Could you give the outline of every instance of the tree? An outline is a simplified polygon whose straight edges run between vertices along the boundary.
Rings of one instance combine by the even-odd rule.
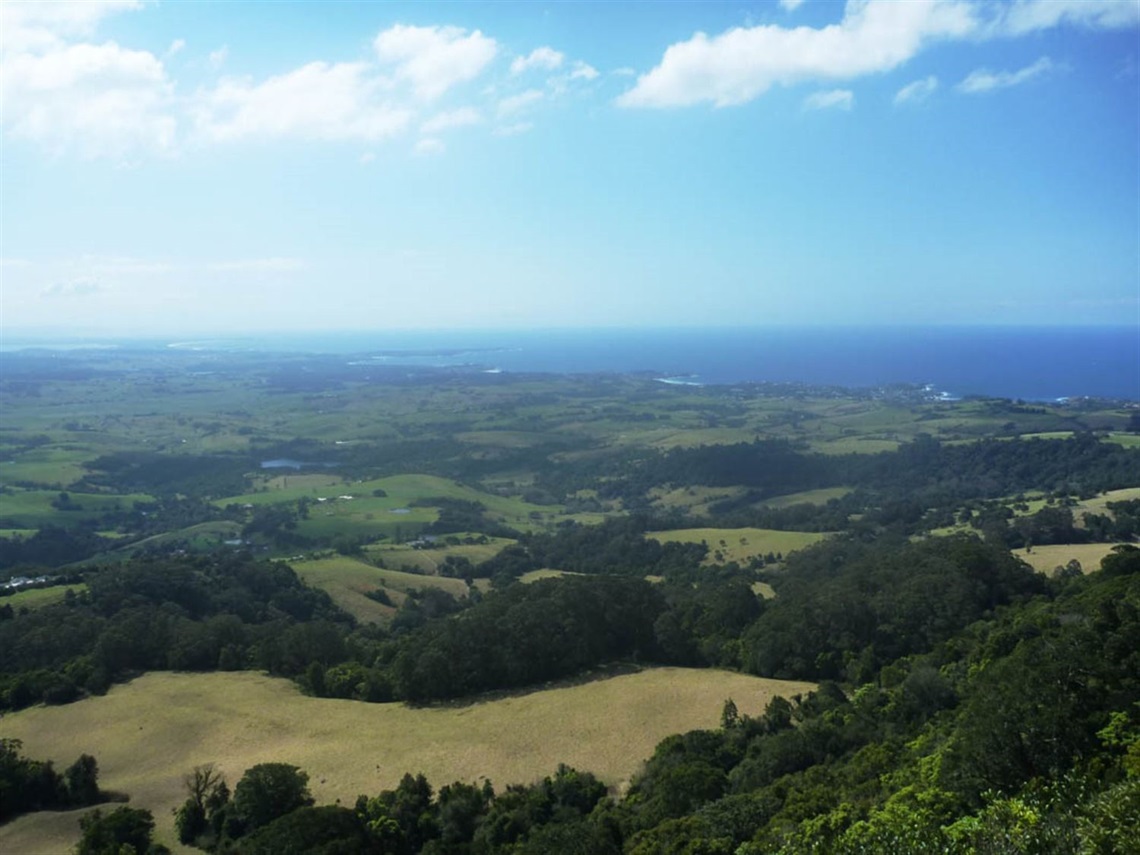
[[[236,814],[248,830],[256,829],[299,808],[312,805],[313,800],[307,787],[308,775],[296,766],[283,763],[264,763],[250,768],[236,785],[233,797],[233,803]]]
[[[77,855],[121,855],[124,851],[142,854],[151,851],[151,838],[154,828],[154,820],[151,811],[131,808],[123,806],[105,815],[97,809],[79,819],[82,836],[76,850]]]
[[[211,764],[204,764],[196,767],[183,778],[183,784],[188,794],[186,802],[175,813],[175,825],[182,843],[191,844],[209,827],[208,815],[220,809],[229,799],[223,775]]]
[[[98,801],[100,793],[97,782],[98,776],[98,767],[96,759],[92,755],[83,754],[64,772],[64,778],[67,791],[68,799],[73,805],[90,805]]]

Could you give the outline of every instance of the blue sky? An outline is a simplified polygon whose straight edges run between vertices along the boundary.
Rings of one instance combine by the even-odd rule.
[[[775,2],[143,3],[126,1],[1,5],[2,151],[0,194],[0,329],[8,333],[187,334],[281,330],[811,324],[1140,324],[1140,3],[1069,0],[996,3],[979,0],[888,0]]]

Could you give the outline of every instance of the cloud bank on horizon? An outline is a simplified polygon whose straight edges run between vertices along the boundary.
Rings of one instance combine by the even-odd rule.
[[[515,7],[341,4],[344,22],[315,22],[316,6],[165,7],[139,0],[13,2],[0,5],[0,72],[5,172],[27,174],[0,199],[4,324],[30,327],[82,322],[133,329],[146,312],[161,324],[218,322],[197,307],[224,294],[243,312],[275,294],[269,324],[331,326],[357,320],[367,298],[384,295],[387,323],[424,325],[426,305],[440,325],[717,321],[691,291],[697,279],[729,303],[742,300],[759,321],[867,320],[888,305],[901,322],[945,319],[947,310],[914,290],[922,253],[943,252],[947,262],[932,281],[956,282],[984,305],[949,311],[950,320],[990,319],[983,298],[999,280],[1028,294],[1036,277],[1062,308],[1090,287],[1114,305],[1137,298],[1136,203],[1094,258],[1080,259],[1076,232],[1062,269],[1068,282],[1041,280],[1052,251],[1016,270],[1036,236],[1074,225],[1077,204],[1126,206],[1119,184],[1137,186],[1136,50],[1140,5],[1136,0],[849,0],[844,5],[797,0],[749,4],[744,16],[726,4],[613,5],[607,9],[554,7],[555,24]],[[348,169],[385,173],[373,196],[344,202],[354,215],[391,222],[402,241],[379,252],[367,240],[286,217],[285,208],[231,225],[231,247],[197,238],[217,225],[206,195],[234,193],[271,164],[290,157],[292,176],[311,171],[336,184]],[[964,176],[973,157],[1014,171],[999,199],[1005,232],[971,222],[962,190],[929,177],[927,205],[950,207],[893,258],[872,258],[883,238],[850,221],[858,192],[886,194],[880,213],[917,209],[906,183],[870,188],[835,158],[855,145],[871,163],[884,156],[918,175],[918,158]],[[1050,96],[1089,111],[1094,91],[1111,102],[1095,143],[1109,148],[1101,165],[1082,162],[1072,176],[1044,172],[1073,141],[1042,141]],[[725,187],[765,145],[790,173],[822,167],[833,176],[765,177],[752,193]],[[108,210],[103,236],[49,224],[46,212],[74,198],[79,187],[86,211]],[[970,122],[985,128],[998,149],[1033,126],[1040,159],[1019,166],[984,146]],[[970,286],[958,252],[977,245],[989,285]],[[305,302],[316,276],[344,298],[342,310]],[[467,236],[498,227],[513,247],[493,254]],[[720,227],[671,228],[688,218],[685,193]],[[916,123],[890,139],[890,122],[923,121],[945,141],[941,152]],[[839,215],[809,216],[836,194],[848,198]],[[161,175],[182,195],[164,197],[142,174]],[[1025,90],[1029,106],[1012,111],[993,102]],[[274,25],[271,48],[250,34],[254,22]],[[131,206],[107,204],[109,173]],[[602,199],[615,210],[595,213],[597,233],[580,218]],[[1071,317],[1061,309],[1020,318],[1034,323]],[[1032,108],[1024,129],[994,123]],[[1037,169],[1038,200],[1016,198],[1028,185]],[[504,179],[487,184],[474,170],[499,170]],[[170,233],[158,233],[154,218],[168,218]],[[504,170],[533,171],[516,183]],[[961,137],[963,161],[949,162]],[[1119,320],[1090,312],[1086,322]]]

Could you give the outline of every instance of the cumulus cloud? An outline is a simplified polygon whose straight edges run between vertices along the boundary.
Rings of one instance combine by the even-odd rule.
[[[779,0],[779,5],[787,11],[795,11],[805,0]]]
[[[535,69],[550,71],[559,68],[564,60],[564,54],[547,46],[543,46],[533,50],[528,56],[516,58],[511,64],[510,69],[511,75],[518,75],[530,70]]]
[[[496,41],[476,30],[469,34],[462,28],[451,26],[435,26],[425,27],[396,25],[377,34],[373,44],[376,54],[383,63],[395,65],[396,79],[409,81],[418,97],[428,100],[435,99],[457,84],[468,81],[478,76],[496,56],[498,49]]]
[[[44,145],[53,151],[76,150],[85,156],[121,156],[134,149],[170,150],[174,143],[176,121],[172,112],[173,89],[161,60],[149,52],[126,49],[111,41],[100,45],[83,43],[50,48],[46,52],[5,55],[0,73],[0,99],[5,105],[3,121],[12,135]]]
[[[168,58],[174,56],[183,51],[186,46],[186,43],[184,39],[179,38],[174,40],[170,45],[164,55],[164,58]]]
[[[1048,57],[1042,57],[1031,65],[1014,72],[1004,71],[994,72],[987,69],[978,69],[970,73],[957,87],[959,91],[969,94],[977,94],[999,89],[1013,87],[1030,81],[1052,70],[1055,66]]]
[[[854,102],[854,94],[849,90],[836,89],[828,91],[822,91],[811,94],[803,102],[804,109],[809,110],[840,109],[848,111],[852,109]]]
[[[771,25],[732,29],[714,38],[699,32],[690,39],[670,46],[655,69],[639,77],[636,86],[618,98],[617,104],[626,107],[678,107],[707,102],[719,107],[741,104],[756,98],[775,84],[789,84],[809,80],[848,79],[893,69],[915,56],[928,41],[962,37],[976,30],[975,8],[962,0],[913,0],[909,2],[869,0],[848,3],[842,22],[821,28],[799,27],[792,29]]]
[[[225,64],[228,58],[229,50],[227,44],[209,53],[207,59],[207,67],[213,71],[219,71]]]
[[[899,106],[904,105],[921,103],[931,96],[938,87],[938,78],[932,75],[925,78],[917,80],[901,88],[894,97],[894,104]]]
[[[143,8],[141,0],[62,0],[54,2],[8,0],[0,5],[0,30],[3,34],[2,49],[5,53],[40,52],[61,47],[70,39],[89,37],[102,19],[117,12]]]
[[[502,117],[514,114],[524,110],[546,97],[542,91],[535,89],[531,89],[519,94],[502,99],[498,105],[498,115]]]
[[[257,84],[248,79],[225,79],[211,90],[199,94],[194,109],[196,126],[202,138],[215,142],[291,135],[309,139],[374,141],[390,137],[406,129],[412,120],[412,110],[388,104],[379,97],[382,87],[370,74],[367,63],[337,63],[314,62]]]
[[[450,129],[477,124],[483,120],[480,113],[472,107],[464,107],[457,109],[438,113],[427,120],[420,127],[421,133],[431,135]]]

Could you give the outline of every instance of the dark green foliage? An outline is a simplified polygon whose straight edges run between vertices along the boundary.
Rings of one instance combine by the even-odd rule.
[[[0,738],[0,824],[24,813],[52,809],[61,809],[95,804],[103,797],[98,785],[98,766],[94,757],[83,754],[61,775],[55,771],[50,761],[35,761],[21,755],[22,743],[18,740]]]
[[[265,763],[249,768],[235,786],[232,802],[233,812],[247,831],[253,831],[301,807],[310,805],[314,802],[307,788],[308,775],[297,767],[283,763]]]
[[[744,636],[746,667],[763,676],[806,679],[847,678],[859,683],[871,679],[881,666],[902,656],[929,650],[998,606],[1043,590],[1044,580],[1002,548],[967,537],[941,538],[917,544],[887,542],[872,546],[838,538],[791,556],[776,598]]]
[[[522,686],[570,675],[585,668],[628,657],[652,655],[655,649],[654,622],[666,606],[662,596],[651,584],[640,579],[607,577],[590,579],[569,577],[513,586],[484,600],[451,619],[430,622],[402,639],[390,671],[398,697],[415,702],[466,696],[489,689]]]
[[[81,838],[76,850],[76,855],[122,855],[123,851],[157,855],[158,849],[151,846],[151,838],[154,828],[154,819],[150,811],[135,809],[123,806],[104,814],[98,809],[82,817],[80,821]]]
[[[242,855],[370,855],[391,852],[382,847],[353,810],[337,806],[300,807],[270,822],[229,847],[228,851]]]
[[[87,691],[102,692],[114,681],[150,669],[214,670],[254,666],[288,676],[300,675],[311,661],[332,664],[345,658],[343,638],[349,618],[338,611],[325,593],[304,586],[288,566],[251,560],[245,555],[137,560],[88,574],[88,595],[0,621],[0,707],[17,708],[36,702],[65,703]]]

